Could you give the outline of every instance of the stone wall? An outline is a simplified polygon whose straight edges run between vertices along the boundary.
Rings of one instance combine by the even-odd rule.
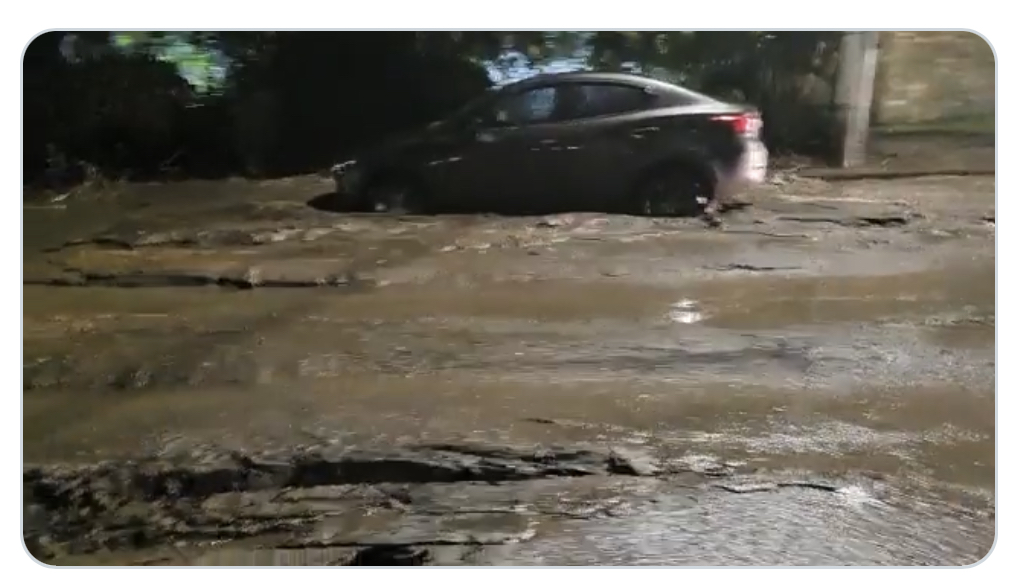
[[[995,81],[996,71],[993,53],[989,45],[983,38],[969,32],[882,32],[880,36],[880,52],[876,83],[876,95],[873,107],[873,122],[884,126],[973,117],[990,116],[995,110]]]

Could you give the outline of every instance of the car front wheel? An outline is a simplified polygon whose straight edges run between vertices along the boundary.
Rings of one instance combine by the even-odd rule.
[[[428,212],[425,199],[415,182],[399,178],[395,179],[386,179],[374,182],[366,190],[365,202],[370,211],[380,213],[403,215],[416,214],[424,214]]]

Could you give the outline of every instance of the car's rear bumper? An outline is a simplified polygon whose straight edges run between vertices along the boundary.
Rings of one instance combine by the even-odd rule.
[[[719,197],[732,196],[750,187],[764,183],[767,177],[768,157],[768,150],[761,141],[748,141],[735,166],[725,171],[720,178],[718,189]]]
[[[733,180],[743,185],[754,185],[764,183],[767,177],[768,157],[768,150],[762,142],[756,141],[748,141],[733,173]]]

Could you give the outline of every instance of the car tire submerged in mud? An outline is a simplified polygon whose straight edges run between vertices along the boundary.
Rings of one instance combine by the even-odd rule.
[[[698,216],[703,212],[708,202],[714,195],[714,186],[712,181],[698,169],[692,167],[672,166],[664,166],[646,173],[632,194],[632,208],[634,213],[644,216],[658,217],[667,216]]]
[[[428,213],[427,199],[418,183],[403,176],[391,176],[378,179],[370,183],[365,192],[364,202],[367,209],[373,212],[399,215],[422,214]]]

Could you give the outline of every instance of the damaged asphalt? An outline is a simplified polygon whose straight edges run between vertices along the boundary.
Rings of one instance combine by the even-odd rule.
[[[983,557],[994,541],[994,301],[993,178],[936,178],[830,183],[807,180],[780,182],[757,191],[715,231],[692,219],[651,219],[588,213],[533,218],[474,216],[394,218],[332,213],[306,205],[327,186],[317,178],[218,187],[221,198],[173,197],[179,193],[213,191],[203,184],[124,187],[117,196],[25,210],[23,401],[25,540],[34,556],[50,564],[407,565],[496,564],[753,564],[964,565]]]

